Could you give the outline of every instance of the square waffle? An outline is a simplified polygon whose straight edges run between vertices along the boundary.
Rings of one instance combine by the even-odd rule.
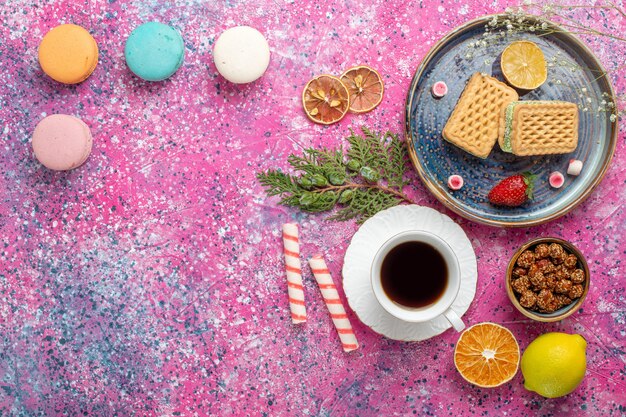
[[[579,112],[576,104],[562,101],[521,101],[509,104],[505,111],[501,112],[501,123],[499,143],[503,150],[521,156],[556,154],[569,153],[576,149],[578,142],[578,132]]]
[[[468,82],[442,132],[444,139],[451,143],[480,158],[487,158],[499,136],[499,128],[501,109],[519,98],[515,90],[503,83],[489,76],[485,76],[479,73],[474,73]]]

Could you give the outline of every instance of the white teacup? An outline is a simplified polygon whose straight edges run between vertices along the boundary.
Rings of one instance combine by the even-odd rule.
[[[450,308],[459,292],[461,280],[460,266],[457,258],[451,247],[441,238],[431,233],[424,231],[412,230],[399,233],[387,240],[376,253],[373,261],[370,275],[374,295],[383,308],[392,315],[403,321],[412,322],[426,322],[443,315],[452,325],[456,331],[464,330],[465,325],[459,316]],[[434,302],[423,307],[409,307],[398,303],[389,298],[384,289],[381,279],[381,269],[383,261],[392,249],[403,243],[412,241],[421,242],[428,244],[437,250],[443,258],[447,268],[447,284],[441,296]],[[420,273],[420,266],[415,264],[415,275]]]

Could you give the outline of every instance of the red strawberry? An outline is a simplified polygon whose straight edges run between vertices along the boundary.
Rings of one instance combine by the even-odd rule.
[[[494,204],[513,207],[518,206],[530,199],[532,199],[532,193],[534,186],[534,181],[536,176],[528,172],[523,172],[525,173],[511,176],[501,181],[489,192],[488,197],[489,201]]]

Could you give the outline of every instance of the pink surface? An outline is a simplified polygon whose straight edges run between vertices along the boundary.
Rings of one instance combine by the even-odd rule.
[[[548,331],[580,332],[588,341],[588,372],[581,386],[566,398],[547,400],[523,389],[521,373],[505,386],[489,390],[467,385],[453,367],[452,354],[458,335],[451,330],[427,342],[399,343],[374,334],[349,311],[360,346],[356,352],[344,353],[313,278],[306,267],[304,281],[308,320],[302,327],[290,324],[280,227],[287,221],[299,222],[303,259],[322,252],[334,277],[339,280],[345,250],[357,226],[353,223],[331,223],[278,206],[276,199],[268,199],[254,177],[258,170],[287,166],[286,156],[310,146],[343,144],[349,128],[364,125],[376,130],[404,131],[404,100],[414,70],[434,42],[457,25],[483,14],[503,11],[507,2],[453,1],[285,1],[161,2],[156,0],[79,2],[27,0],[0,4],[0,116],[2,132],[0,202],[0,415],[214,415],[233,416],[576,415],[626,415],[624,228],[625,137],[621,132],[614,161],[603,182],[588,200],[567,216],[542,226],[509,231],[475,224],[450,213],[427,192],[414,173],[407,193],[419,203],[447,213],[465,229],[478,255],[479,278],[476,297],[464,319],[469,324],[490,320],[511,328],[523,350],[535,336]],[[510,256],[527,239],[546,235],[560,236],[576,244],[587,257],[591,271],[591,290],[581,310],[561,323],[543,324],[526,320],[506,299],[503,275]],[[319,73],[337,74],[355,64],[370,64],[385,77],[385,97],[379,108],[365,115],[350,115],[330,128],[312,124],[301,111],[300,94],[307,80]],[[99,44],[102,58],[92,77],[77,86],[65,86],[51,81],[37,66],[37,45],[49,28],[69,21],[88,28]],[[123,43],[133,28],[147,20],[159,20],[179,28],[186,42],[185,65],[169,81],[144,83],[129,72],[123,60]],[[35,162],[29,142],[34,127],[44,114],[71,113],[86,121],[94,136],[93,153],[82,168],[64,173],[51,172]],[[236,86],[218,76],[211,58],[212,43],[224,29],[241,23],[259,28],[270,41],[272,56],[267,73],[255,84]],[[589,43],[606,65],[624,62],[622,50],[598,38]],[[624,92],[623,69],[615,74],[618,92]],[[581,20],[600,25],[581,12]]]

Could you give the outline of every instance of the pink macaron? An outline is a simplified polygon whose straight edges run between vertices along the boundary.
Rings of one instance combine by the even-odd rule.
[[[46,117],[37,124],[32,137],[32,144],[35,156],[40,163],[50,169],[60,171],[71,170],[83,164],[90,154],[92,147],[92,136],[89,127],[80,119],[71,115],[55,114]]]

